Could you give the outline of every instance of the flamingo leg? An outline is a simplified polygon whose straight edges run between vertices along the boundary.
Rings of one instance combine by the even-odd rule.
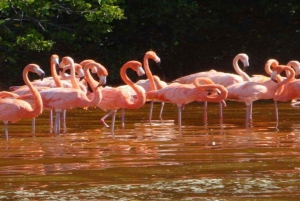
[[[49,121],[50,133],[52,133],[54,128],[53,127],[53,110],[50,110],[49,113]]]
[[[204,113],[203,120],[204,118],[204,123],[207,123],[207,101],[205,101],[204,104]]]
[[[220,119],[223,119],[223,109],[222,102],[219,102],[219,109]]]
[[[62,121],[64,131],[66,131],[66,110],[61,111],[63,112]]]
[[[6,140],[8,140],[8,122],[4,122],[4,127]]]
[[[126,127],[125,126],[125,110],[126,109],[122,108],[122,117],[121,115],[122,123],[122,128]]]
[[[159,117],[161,121],[162,119],[162,115],[164,107],[164,104],[166,103],[162,102],[161,103],[161,107]]]
[[[249,119],[252,119],[252,113],[253,107],[253,103],[251,103],[250,106]]]
[[[253,104],[247,104],[246,107],[247,107],[246,112],[246,125],[248,126],[250,123],[250,114],[252,106],[251,108],[251,105]]]
[[[112,113],[112,117],[111,130],[111,134],[114,135],[114,131],[115,121],[116,111],[118,110],[112,110],[111,113]]]
[[[113,112],[113,110],[111,110],[111,111],[101,118],[100,120],[105,126],[106,127],[108,128],[109,126],[110,125],[106,124],[105,119],[110,116]]]
[[[275,109],[276,123],[276,129],[278,126],[279,120],[278,107],[277,102],[278,101],[274,100]]]
[[[61,110],[56,110],[56,113],[55,126],[54,130],[56,134],[59,134],[60,132],[60,124]]]
[[[34,121],[37,119],[33,118],[32,119],[32,131],[30,132],[35,133],[35,126],[36,122]]]
[[[151,126],[152,115],[153,113],[153,107],[154,103],[155,102],[151,101],[150,106],[149,118],[149,122]]]
[[[180,134],[181,132],[182,127],[181,129],[181,123],[182,109],[183,106],[182,105],[178,105],[178,122],[179,130]]]

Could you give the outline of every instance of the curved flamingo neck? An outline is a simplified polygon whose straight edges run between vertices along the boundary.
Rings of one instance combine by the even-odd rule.
[[[265,65],[265,72],[269,75],[273,74],[272,73],[271,66],[274,67],[279,65],[278,61],[274,59],[269,59]]]
[[[288,66],[292,67],[295,71],[295,73],[296,75],[294,76],[299,75],[300,73],[300,65],[299,61],[293,60],[289,62],[288,62],[287,66]],[[286,72],[287,78],[289,76],[289,72],[287,70]]]
[[[57,73],[55,59],[57,58],[58,60],[58,56],[56,55],[52,55],[51,58],[50,62],[50,66],[51,74],[53,78],[56,85],[56,87],[63,87],[63,85]]]
[[[121,79],[128,85],[136,92],[137,98],[135,102],[128,102],[129,109],[130,108],[135,109],[141,108],[139,107],[143,106],[146,101],[146,97],[144,92],[135,84],[130,80],[126,73],[126,72],[128,68],[132,68],[131,66],[134,62],[135,61],[130,61],[126,63],[121,67],[120,73]]]
[[[37,116],[42,113],[43,109],[43,104],[41,96],[37,89],[32,85],[28,77],[28,72],[38,66],[35,64],[28,64],[23,71],[23,72],[22,76],[25,83],[28,87],[32,94],[33,99],[34,101],[34,105],[31,111],[29,111],[29,114],[32,118]]]
[[[276,87],[276,90],[274,95],[277,96],[283,92],[284,90],[284,86],[285,84],[290,82],[294,80],[295,74],[295,72],[291,67],[287,66],[279,66],[282,67],[287,73],[288,71],[289,76],[285,79],[283,79],[285,80],[281,79],[281,82],[278,83]]]
[[[241,70],[238,64],[238,61],[246,57],[242,54],[241,56],[240,54],[236,56],[233,61],[233,66],[235,70],[244,80],[245,81],[251,81],[251,79],[245,72]]]
[[[149,64],[148,59],[151,59],[149,58],[153,59],[152,56],[153,55],[151,55],[147,53],[146,53],[143,60],[144,68],[146,74],[149,80],[150,84],[152,90],[157,90],[157,89],[152,73],[149,67]]]
[[[75,65],[73,59],[69,57],[65,57],[62,59],[66,61],[63,62],[66,63],[70,65],[70,77],[73,88],[78,89],[80,89],[79,85],[76,79],[75,70]]]
[[[213,88],[218,89],[221,94],[217,96],[213,97],[205,96],[203,97],[203,101],[214,102],[218,102],[222,101],[227,98],[228,93],[227,89],[223,86],[218,84],[207,84],[199,86],[198,85],[197,89],[205,90],[206,89],[211,89]]]
[[[91,106],[96,105],[100,103],[102,99],[102,94],[100,88],[98,88],[98,86],[97,81],[92,78],[91,74],[89,69],[90,69],[95,66],[98,67],[99,67],[99,64],[97,63],[93,63],[89,62],[91,63],[86,64],[84,68],[85,77],[87,81],[90,85],[93,91],[94,95],[92,99],[87,99],[91,102],[90,103]]]

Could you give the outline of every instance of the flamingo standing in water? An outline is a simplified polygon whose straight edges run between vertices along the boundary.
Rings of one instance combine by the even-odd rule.
[[[251,81],[250,77],[239,67],[238,62],[239,61],[243,62],[243,67],[244,69],[248,67],[249,65],[249,59],[248,55],[244,53],[239,53],[241,54],[236,55],[233,60],[233,67],[237,74],[227,73],[217,71],[213,70],[191,74],[183,77],[181,77],[173,81],[174,82],[176,83],[187,84],[193,83],[196,78],[201,77],[206,77],[211,79],[214,83],[223,85],[223,86],[227,87],[233,84],[237,83],[241,83],[247,81]],[[206,123],[207,119],[207,102],[204,102],[204,120]],[[223,118],[223,114],[221,112],[220,114],[220,118]],[[222,111],[222,104],[220,104],[220,111]]]
[[[62,61],[64,65],[70,65],[71,69],[70,75],[72,84],[75,88],[52,88],[41,91],[40,92],[45,108],[54,109],[56,110],[55,128],[54,129],[57,134],[60,132],[60,114],[61,110],[65,110],[74,108],[78,107],[81,108],[95,106],[101,101],[102,95],[99,87],[92,89],[95,94],[93,99],[88,98],[86,93],[81,90],[76,80],[74,69],[75,68],[73,59],[70,57],[63,57]],[[86,65],[86,68],[91,68],[98,64],[94,63],[90,63]]]
[[[282,84],[280,85],[276,84],[276,85],[272,84],[270,80],[264,80],[266,81],[260,83],[256,82],[248,81],[250,82],[240,83],[234,84],[227,87],[228,93],[227,100],[230,100],[240,102],[245,102],[246,106],[247,106],[246,117],[246,125],[248,126],[250,122],[251,108],[252,103],[257,100],[262,99],[274,99],[275,103],[276,119],[278,120],[277,104],[275,99],[274,98],[274,94],[279,88]],[[278,63],[276,60],[272,59],[267,61],[266,66],[273,66],[273,68],[277,68]],[[288,70],[290,69],[284,68],[290,72],[289,77],[285,82],[287,82],[291,79],[294,79],[295,74],[293,70]],[[276,77],[277,81],[280,77],[276,75]],[[275,79],[274,75],[272,76],[273,80]],[[278,65],[281,66],[283,65]]]
[[[155,90],[163,88],[167,86],[167,82],[161,81],[159,77],[154,75],[154,77],[149,67],[149,63],[148,60],[151,59],[155,61],[159,66],[160,62],[160,59],[154,51],[147,51],[145,55],[143,60],[144,68],[146,74],[148,78],[147,80],[140,80],[136,82],[136,84],[144,88],[145,91]],[[132,92],[132,96],[135,96],[135,93],[128,84],[124,86],[120,86],[119,88],[128,88],[123,90],[133,91]],[[153,101],[151,101],[150,111],[149,116],[149,123],[151,124],[152,115],[153,107]],[[101,122],[107,127],[109,126],[105,123],[105,119],[112,113],[110,112],[101,118]],[[123,128],[125,124],[124,121],[124,107],[122,110],[122,126]],[[162,104],[159,117],[161,118],[164,105],[163,101],[161,104]]]
[[[114,130],[115,120],[116,111],[121,108],[128,109],[138,109],[144,105],[146,101],[145,90],[141,87],[131,81],[127,75],[126,72],[127,69],[130,68],[137,72],[138,76],[144,75],[145,73],[140,62],[136,61],[128,61],[121,67],[120,71],[120,75],[123,81],[133,89],[129,90],[128,91],[128,87],[115,87],[117,88],[110,87],[106,87],[102,89],[103,98],[101,102],[97,106],[104,111],[111,110],[108,115],[112,114],[111,133],[114,134]],[[132,91],[130,90],[135,90],[136,98],[132,99]]]
[[[219,84],[220,84],[226,87],[236,83],[240,83],[246,81],[250,81],[250,77],[239,67],[238,63],[239,59],[243,64],[243,68],[245,68],[249,66],[249,58],[247,54],[241,53],[237,55],[236,55],[233,60],[233,67],[235,70],[237,74],[227,73],[217,71],[213,70],[191,74],[183,77],[181,77],[173,81],[179,83],[184,84],[188,84],[193,83],[196,78],[201,77],[206,77],[211,79],[214,83]]]
[[[204,81],[207,83],[214,83],[208,78],[200,77],[194,80],[194,84],[183,84],[175,83],[168,86],[159,90],[146,92],[147,99],[152,100],[169,103],[173,103],[177,104],[178,108],[178,120],[179,130],[181,134],[181,115],[183,106],[191,102],[196,101],[220,102],[222,102],[227,96],[227,91],[225,87],[219,84],[199,84],[200,81]],[[209,89],[217,89],[219,95],[214,97],[210,97],[206,90]]]
[[[43,104],[41,96],[37,90],[31,83],[28,78],[28,72],[32,72],[37,74],[41,77],[43,78],[45,74],[44,72],[38,65],[34,64],[29,64],[24,68],[23,73],[23,79],[25,83],[29,88],[32,94],[33,99],[33,103],[32,105],[25,101],[17,98],[9,99],[0,99],[0,120],[4,122],[6,139],[8,139],[8,129],[7,124],[10,123],[14,123],[24,118],[34,118],[38,116],[42,113],[43,109]]]
[[[143,66],[146,74],[148,78],[147,80],[140,80],[136,82],[136,84],[142,86],[145,90],[147,92],[153,90],[158,90],[163,88],[167,86],[168,84],[160,79],[159,77],[155,75],[153,76],[151,71],[149,67],[149,63],[148,60],[151,59],[153,60],[159,65],[161,61],[160,59],[154,51],[147,51],[145,55],[143,61]],[[151,124],[153,108],[153,101],[151,101],[149,117],[149,123]],[[162,115],[164,104],[164,102],[161,102],[161,108],[159,116],[161,120],[162,119]]]
[[[136,84],[144,88],[146,92],[151,90],[155,90],[163,88],[167,86],[167,83],[163,81],[161,81],[159,77],[154,75],[154,77],[149,67],[149,63],[148,60],[151,59],[153,60],[159,65],[161,61],[160,59],[154,51],[147,51],[145,55],[143,61],[143,66],[148,79],[144,80],[140,80],[136,82]],[[149,116],[149,123],[151,124],[153,108],[153,101],[151,101]],[[124,127],[124,109],[122,109],[122,127]],[[164,105],[163,101],[162,103],[159,117],[161,118]],[[105,121],[105,118],[107,118],[107,115],[100,120],[103,122]],[[135,96],[134,92],[134,90],[132,95]],[[124,85],[127,87],[129,87],[128,85]],[[123,87],[125,87],[124,86],[120,86]]]
[[[277,66],[272,69],[271,79],[275,80],[275,77],[281,73],[283,71],[289,71],[288,76],[286,79],[280,78],[281,79],[275,92],[273,98],[275,102],[277,111],[276,113],[277,117],[276,118],[278,124],[278,122],[279,117],[278,116],[278,112],[277,101],[284,102],[285,102],[300,98],[300,80],[298,79],[294,79],[295,75],[295,71],[290,67],[289,66],[285,66],[279,65],[281,66]]]

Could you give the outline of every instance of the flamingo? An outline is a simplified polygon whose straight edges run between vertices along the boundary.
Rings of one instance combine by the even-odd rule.
[[[259,82],[248,81],[248,82],[234,84],[227,87],[228,93],[227,100],[235,101],[239,102],[243,102],[245,103],[247,108],[246,113],[246,123],[247,127],[251,118],[251,106],[254,101],[261,99],[271,99],[274,97],[274,93],[278,90],[278,84],[273,84],[271,79],[268,79],[263,81]],[[271,59],[269,60],[268,60],[265,66],[266,70],[271,65],[274,69],[278,64],[278,63],[275,59]],[[277,111],[277,103],[275,101],[275,111]],[[292,71],[289,73],[293,76],[296,74]],[[276,118],[278,118],[277,112],[276,113]],[[276,79],[279,79],[278,75]]]
[[[161,79],[157,76],[153,76],[151,71],[149,67],[149,63],[148,60],[151,59],[153,60],[159,65],[161,61],[160,59],[154,51],[147,51],[144,57],[143,62],[144,66],[143,66],[148,79],[144,80],[139,80],[135,83],[138,85],[144,88],[146,92],[151,90],[155,90],[163,88],[167,86],[168,85],[166,82],[159,80]],[[151,101],[149,116],[149,123],[151,124],[152,115],[153,109],[153,101]],[[159,117],[161,118],[164,105],[163,101],[162,103]],[[124,128],[124,110],[122,110],[122,125]],[[105,120],[104,116],[101,120],[103,121]],[[127,87],[129,86],[127,85],[126,85]]]
[[[141,87],[131,81],[126,74],[126,70],[130,68],[137,72],[139,76],[143,75],[145,73],[140,62],[131,60],[127,62],[121,67],[120,72],[121,79],[128,85],[132,88],[129,91],[128,87],[106,87],[102,89],[103,98],[101,102],[97,106],[104,111],[111,110],[107,115],[112,114],[111,133],[114,134],[114,130],[115,120],[116,111],[121,108],[128,109],[138,109],[144,105],[146,101],[145,90]],[[132,92],[131,90],[135,90],[136,98],[132,99]],[[104,121],[105,127],[109,127]]]
[[[151,59],[155,61],[159,66],[160,62],[160,59],[154,51],[147,51],[145,55],[143,60],[144,68],[146,74],[148,78],[147,80],[140,80],[136,82],[136,84],[144,88],[146,92],[151,90],[155,90],[160,89],[168,85],[167,84],[167,83],[163,81],[162,82],[158,76],[153,76],[151,71],[149,67],[149,63],[148,60]],[[149,123],[151,124],[152,115],[153,107],[153,101],[151,101],[151,103],[149,115]],[[135,96],[135,93],[128,84],[124,86],[120,86],[119,88],[127,88],[126,90],[132,91],[132,96]],[[108,113],[103,117],[101,118],[101,122],[107,127],[109,126],[105,123],[105,119],[112,113]],[[122,127],[124,127],[124,109],[122,109]],[[163,101],[162,104],[159,117],[161,118],[164,105]]]
[[[219,84],[220,84],[226,87],[236,83],[241,83],[245,81],[250,81],[250,77],[239,67],[238,63],[239,59],[243,64],[244,69],[245,68],[249,66],[249,58],[247,54],[241,53],[237,55],[236,55],[233,60],[233,66],[235,70],[238,75],[230,73],[226,73],[213,70],[191,74],[183,77],[181,77],[173,81],[179,83],[184,84],[188,84],[193,83],[196,78],[201,77],[206,77],[211,79],[214,83]]]
[[[93,99],[89,99],[86,94],[86,93],[82,91],[79,87],[78,83],[76,81],[74,69],[75,68],[73,59],[70,57],[63,57],[61,62],[65,65],[70,65],[71,69],[70,75],[72,84],[73,84],[74,88],[52,88],[41,91],[40,92],[45,108],[55,109],[57,114],[55,121],[55,133],[59,134],[60,130],[60,114],[61,110],[65,110],[74,108],[79,107],[81,108],[94,106],[98,104],[101,100],[102,96],[101,92],[99,88],[92,88],[95,95]],[[91,68],[98,64],[94,63],[90,63],[86,65],[86,68]]]
[[[227,91],[225,87],[219,84],[204,84],[206,85],[199,84],[199,81],[208,81],[208,79],[210,83],[214,83],[208,78],[204,78],[200,77],[194,80],[194,84],[185,84],[175,83],[168,86],[159,90],[153,90],[145,93],[148,100],[152,100],[164,102],[177,104],[178,110],[178,123],[180,134],[181,132],[181,115],[183,106],[191,102],[196,101],[222,102],[227,96]],[[219,90],[220,95],[216,97],[210,97],[206,90],[213,88]]]
[[[285,80],[281,78],[281,80],[278,84],[278,86],[273,98],[276,104],[277,113],[277,123],[278,121],[278,114],[277,101],[284,102],[297,99],[300,98],[300,80],[298,79],[294,79],[295,73],[295,72],[291,67],[287,66],[281,66],[283,65],[272,68],[273,71],[271,75],[271,79],[273,79],[283,71],[289,71],[288,76]],[[294,106],[295,102],[292,102],[293,107]]]
[[[23,79],[25,83],[29,88],[32,94],[34,104],[32,105],[25,101],[17,98],[9,99],[0,99],[0,120],[3,121],[5,129],[5,135],[7,140],[8,138],[8,123],[14,123],[24,118],[34,118],[38,116],[42,113],[43,109],[43,104],[41,96],[37,90],[31,83],[28,78],[28,72],[32,72],[37,74],[42,78],[43,78],[45,74],[44,72],[38,65],[34,64],[29,64],[24,68],[23,73]]]
[[[143,61],[145,72],[148,78],[147,80],[140,80],[136,82],[137,85],[142,86],[145,90],[147,92],[151,90],[158,90],[163,88],[167,86],[168,84],[160,79],[159,77],[155,75],[153,76],[151,71],[149,67],[149,63],[148,60],[151,59],[153,60],[159,65],[161,61],[160,59],[154,51],[147,51],[144,57]],[[149,123],[151,124],[153,108],[153,101],[151,101],[149,117]],[[161,108],[159,116],[161,120],[162,119],[162,115],[164,104],[164,102],[161,102]]]
[[[237,74],[227,73],[217,71],[213,70],[191,74],[183,77],[181,77],[173,81],[173,82],[177,83],[188,84],[193,83],[196,78],[199,77],[206,77],[211,79],[214,83],[223,85],[223,86],[227,87],[233,84],[238,83],[242,83],[246,81],[251,81],[250,77],[239,67],[238,62],[240,60],[243,64],[243,68],[246,69],[249,65],[249,58],[247,54],[243,53],[239,53],[234,57],[233,62],[233,67],[235,70]],[[207,102],[204,102],[204,120],[206,123],[207,119]],[[220,114],[220,118],[224,118],[222,112]],[[222,110],[222,104],[220,104],[220,110],[221,112]]]

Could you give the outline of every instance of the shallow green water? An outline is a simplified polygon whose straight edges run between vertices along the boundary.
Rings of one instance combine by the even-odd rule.
[[[48,114],[46,110],[36,121],[36,134],[31,133],[31,120],[24,120],[9,126],[9,138],[7,142],[2,129],[0,137],[0,200],[295,200],[300,194],[300,122],[299,115],[300,109],[291,107],[289,103],[279,103],[280,122],[277,130],[274,113],[274,105],[272,101],[259,101],[254,103],[253,110],[253,124],[247,129],[245,125],[245,104],[227,101],[227,107],[223,109],[224,121],[220,122],[219,117],[218,104],[209,104],[208,120],[205,125],[203,118],[203,103],[195,103],[187,105],[183,112],[182,133],[178,133],[177,120],[177,106],[166,103],[163,123],[158,118],[160,104],[156,103],[151,127],[147,121],[149,108],[149,104],[138,110],[126,111],[125,129],[120,128],[120,116],[117,117],[115,136],[111,134],[109,129],[100,124],[99,120],[105,113],[98,109],[75,109],[67,112],[67,131],[58,135],[48,133]],[[106,123],[111,123],[109,118]]]

